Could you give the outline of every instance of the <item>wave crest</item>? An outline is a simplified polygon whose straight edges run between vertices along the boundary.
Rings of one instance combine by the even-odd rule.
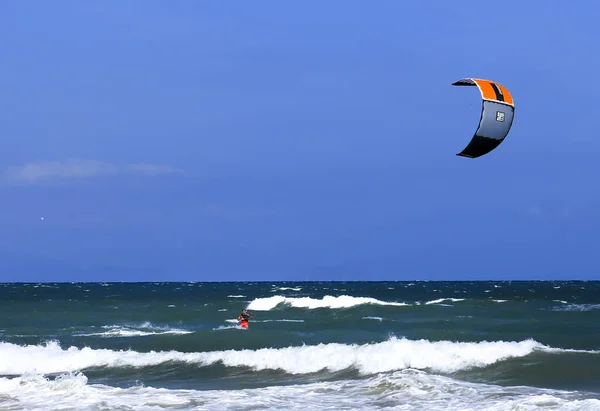
[[[526,356],[535,351],[558,352],[575,351],[549,347],[531,339],[518,342],[495,341],[491,342],[463,342],[416,340],[392,337],[386,341],[361,345],[333,343],[282,348],[265,348],[254,350],[233,350],[187,353],[175,351],[145,352],[71,347],[64,349],[55,341],[42,345],[21,346],[10,343],[0,343],[0,375],[22,375],[28,373],[52,374],[84,370],[93,367],[108,367],[112,368],[131,367],[138,368],[159,365],[170,361],[207,366],[220,363],[227,367],[248,367],[254,370],[280,370],[292,374],[314,373],[325,370],[334,372],[352,368],[365,375],[411,368],[450,373],[474,367],[484,367],[506,359]]]
[[[335,296],[327,295],[321,299],[317,299],[309,297],[288,297],[277,295],[272,297],[258,298],[250,302],[246,309],[258,311],[268,311],[273,309],[280,305],[286,305],[297,308],[317,309],[318,308],[330,308],[334,309],[343,308],[348,308],[365,304],[396,306],[408,306],[409,304],[402,302],[387,302],[369,297],[357,297],[346,295]]]

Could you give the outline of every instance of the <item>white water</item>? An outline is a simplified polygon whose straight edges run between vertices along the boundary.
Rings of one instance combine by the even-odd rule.
[[[287,290],[294,291],[300,291],[303,289],[300,287],[275,287],[270,291],[274,292],[281,291],[289,291]]]
[[[228,367],[248,367],[254,370],[281,370],[290,374],[314,373],[322,370],[337,371],[352,368],[365,375],[401,370],[410,368],[428,370],[435,372],[453,372],[470,368],[487,366],[506,359],[527,356],[535,351],[554,352],[576,351],[549,347],[530,339],[518,342],[463,342],[416,340],[393,337],[383,342],[359,345],[334,343],[277,348],[265,348],[254,350],[233,350],[202,352],[154,351],[147,352],[69,347],[64,349],[55,341],[42,345],[22,346],[4,342],[0,344],[0,375],[20,375],[31,373],[54,374],[86,370],[91,367],[117,368],[128,367],[138,368],[163,364],[170,361],[205,367],[219,362]]]
[[[168,327],[156,326],[149,322],[145,322],[141,324],[101,326],[101,328],[106,331],[91,332],[85,333],[75,334],[75,336],[97,336],[109,338],[112,337],[135,337],[157,335],[180,335],[193,333],[192,331]]]
[[[463,298],[441,298],[434,300],[425,302],[426,305],[437,304],[438,304],[445,301],[458,302],[466,300]]]
[[[556,307],[553,309],[556,311],[577,311],[582,312],[587,311],[596,310],[600,309],[600,304],[569,304],[564,306]],[[566,304],[566,302],[560,301],[561,303]]]
[[[316,299],[308,297],[288,297],[277,295],[272,297],[258,298],[250,302],[246,309],[258,311],[268,311],[273,309],[279,305],[284,304],[292,307],[313,309],[322,308],[333,308],[331,309],[348,308],[365,304],[397,306],[408,306],[409,304],[402,302],[387,302],[368,297],[355,297],[347,295],[341,295],[336,297],[328,295],[320,299]]]
[[[273,410],[378,409],[387,407],[400,410],[509,410],[600,410],[600,400],[585,399],[582,393],[524,387],[507,387],[470,383],[432,374],[439,372],[450,372],[489,365],[512,358],[526,356],[536,351],[555,353],[571,351],[549,347],[532,340],[459,343],[448,341],[409,340],[404,338],[391,338],[384,342],[360,345],[335,343],[296,347],[185,353],[176,351],[146,352],[69,347],[61,347],[58,342],[24,346],[4,342],[0,344],[0,381],[0,409],[21,410],[148,410],[168,409],[189,410],[225,410],[264,409]],[[85,374],[90,367],[99,367],[117,369],[140,368],[170,362],[191,365],[200,368],[218,363],[228,367],[248,367],[254,370],[282,370],[289,374],[306,374],[325,369],[335,371],[354,368],[363,376],[359,379],[282,386],[274,385],[260,388],[228,390],[189,390],[134,386],[119,388],[101,384],[90,384]],[[59,376],[55,379],[43,377],[50,374]]]
[[[440,410],[487,410],[491,411],[520,410],[600,410],[600,401],[596,399],[584,399],[581,395],[564,391],[539,389],[526,387],[502,387],[493,385],[469,383],[413,370],[407,370],[384,375],[379,375],[361,380],[353,380],[236,390],[196,390],[168,389],[138,386],[118,388],[100,384],[89,384],[85,374],[65,374],[52,381],[38,375],[27,375],[15,378],[0,378],[0,408],[18,410],[162,410],[166,409],[189,410],[342,410],[365,410],[382,409],[435,411]]]

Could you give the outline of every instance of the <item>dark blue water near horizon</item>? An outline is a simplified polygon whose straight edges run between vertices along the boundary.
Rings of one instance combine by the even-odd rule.
[[[340,282],[180,282],[122,283],[0,283],[0,409],[42,409],[51,400],[55,409],[328,409],[428,409],[449,408],[470,409],[600,409],[600,281],[408,281]],[[244,307],[254,314],[248,330],[240,329],[235,318]]]

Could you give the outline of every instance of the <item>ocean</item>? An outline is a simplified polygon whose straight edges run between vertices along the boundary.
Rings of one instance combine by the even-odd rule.
[[[460,282],[409,281],[405,282],[298,282],[78,283],[0,284],[0,410],[471,410],[600,410],[600,281],[494,281]],[[238,326],[236,318],[244,307],[254,315],[247,330]]]

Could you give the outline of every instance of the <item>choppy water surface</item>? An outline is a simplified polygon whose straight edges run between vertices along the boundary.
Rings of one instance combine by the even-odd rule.
[[[167,409],[221,410],[266,409],[303,409],[495,410],[520,409],[600,410],[600,282],[317,282],[283,283],[134,283],[0,284],[0,409],[146,410]],[[237,326],[236,318],[243,307],[256,314],[247,331]]]

